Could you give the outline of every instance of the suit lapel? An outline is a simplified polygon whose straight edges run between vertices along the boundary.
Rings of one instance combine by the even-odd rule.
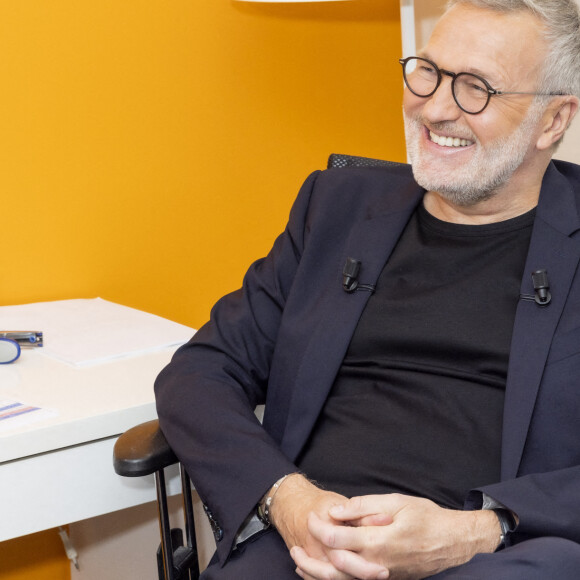
[[[548,306],[540,306],[530,300],[520,300],[515,318],[505,399],[502,452],[502,479],[510,479],[517,475],[540,383],[553,336],[561,316],[580,257],[580,244],[569,236],[580,228],[574,194],[567,181],[551,163],[544,179],[520,292],[525,295],[534,295],[531,273],[539,269],[546,269],[549,278],[552,300]]]
[[[349,294],[337,283],[330,284],[320,302],[321,308],[317,324],[314,328],[298,370],[281,447],[288,457],[294,460],[304,445],[325,402],[341,364],[360,317],[372,292],[361,290]],[[411,215],[422,197],[423,191],[413,184],[403,205],[391,213],[371,218],[354,226],[345,245],[341,262],[337,266],[337,280],[342,279],[342,268],[348,256],[362,262],[358,280],[360,284],[375,285],[385,264]]]

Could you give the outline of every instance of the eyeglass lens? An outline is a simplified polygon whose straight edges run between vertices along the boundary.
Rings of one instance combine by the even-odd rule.
[[[483,111],[490,98],[488,88],[481,77],[468,73],[458,73],[452,81],[452,91],[456,102],[464,111],[474,114]],[[419,58],[410,58],[403,63],[404,73],[404,79],[409,89],[416,95],[422,97],[429,97],[436,91],[441,81],[441,74],[435,65],[429,61]]]

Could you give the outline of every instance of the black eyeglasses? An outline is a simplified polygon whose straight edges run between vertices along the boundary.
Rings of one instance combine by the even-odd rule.
[[[492,88],[485,79],[475,74],[466,72],[454,73],[440,68],[434,63],[427,59],[414,56],[398,60],[403,68],[404,81],[408,89],[417,96],[425,98],[433,95],[441,84],[443,75],[452,77],[451,89],[454,100],[461,110],[469,114],[479,114],[486,108],[492,96],[497,95],[533,95],[556,96],[563,93],[513,92],[500,91]]]

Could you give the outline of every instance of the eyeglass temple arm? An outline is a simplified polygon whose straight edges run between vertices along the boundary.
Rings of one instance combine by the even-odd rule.
[[[495,95],[526,95],[549,96],[562,96],[566,93],[558,92],[552,92],[548,93],[538,92],[525,92],[505,91],[501,91],[494,89],[489,89],[488,92]]]

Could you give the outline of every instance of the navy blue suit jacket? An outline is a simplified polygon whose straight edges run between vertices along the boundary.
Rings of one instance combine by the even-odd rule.
[[[375,284],[405,225],[425,192],[415,183],[409,167],[332,169],[309,176],[292,209],[288,225],[267,257],[250,266],[242,289],[221,299],[212,311],[211,320],[180,350],[155,383],[159,416],[164,434],[184,464],[222,531],[217,553],[222,563],[226,561],[240,524],[275,480],[296,468],[293,463],[308,438],[328,394],[370,293],[362,290],[349,294],[342,289],[342,268],[348,256],[362,261],[359,282]],[[580,166],[553,161],[545,174],[520,293],[533,296],[532,271],[547,269],[553,301],[544,308],[529,300],[518,301],[506,388],[500,482],[480,489],[518,514],[521,522],[513,541],[549,534],[580,542],[580,275],[577,271],[580,257]],[[466,499],[466,508],[480,508],[482,494],[473,490]],[[267,403],[262,427],[253,414],[256,405]]]

